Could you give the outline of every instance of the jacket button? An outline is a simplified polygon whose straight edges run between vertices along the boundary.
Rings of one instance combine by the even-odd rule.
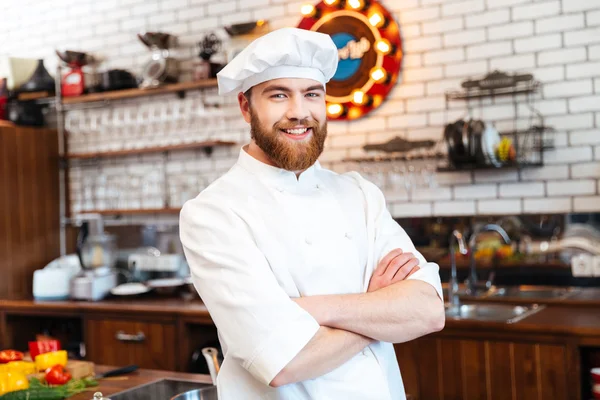
[[[305,243],[309,245],[313,244],[312,243],[312,240],[310,238],[306,237],[305,239]]]
[[[347,232],[346,231],[345,236],[347,239],[351,239],[352,237],[351,233]]]

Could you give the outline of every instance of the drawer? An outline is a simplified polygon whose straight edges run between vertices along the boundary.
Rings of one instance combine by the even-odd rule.
[[[135,364],[142,368],[170,370],[176,370],[176,359],[177,351],[176,328],[174,324],[140,321],[135,321],[123,319],[87,319],[85,325],[85,331],[87,359],[98,364],[120,366]]]

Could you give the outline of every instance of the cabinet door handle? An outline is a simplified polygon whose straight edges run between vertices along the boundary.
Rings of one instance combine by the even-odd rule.
[[[115,336],[116,339],[123,342],[141,342],[145,341],[146,337],[144,333],[143,332],[139,332],[136,334],[128,334],[122,331],[118,331]]]

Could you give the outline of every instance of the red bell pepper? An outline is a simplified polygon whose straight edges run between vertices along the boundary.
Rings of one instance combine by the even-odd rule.
[[[30,354],[32,359],[35,359],[36,356],[40,354],[61,350],[61,343],[57,340],[45,340],[41,341],[32,341],[28,343],[29,347]]]
[[[18,361],[23,360],[24,354],[21,352],[13,350],[2,350],[4,351],[0,351],[0,363],[7,363],[13,361]]]
[[[57,385],[62,385],[67,383],[72,377],[70,373],[66,370],[64,366],[57,364],[47,370],[45,375],[45,379],[48,384]]]

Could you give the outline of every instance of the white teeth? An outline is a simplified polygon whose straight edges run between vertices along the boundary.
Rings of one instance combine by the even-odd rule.
[[[307,130],[307,128],[302,128],[300,129],[288,129],[284,130],[286,133],[290,134],[299,135],[304,134]]]

